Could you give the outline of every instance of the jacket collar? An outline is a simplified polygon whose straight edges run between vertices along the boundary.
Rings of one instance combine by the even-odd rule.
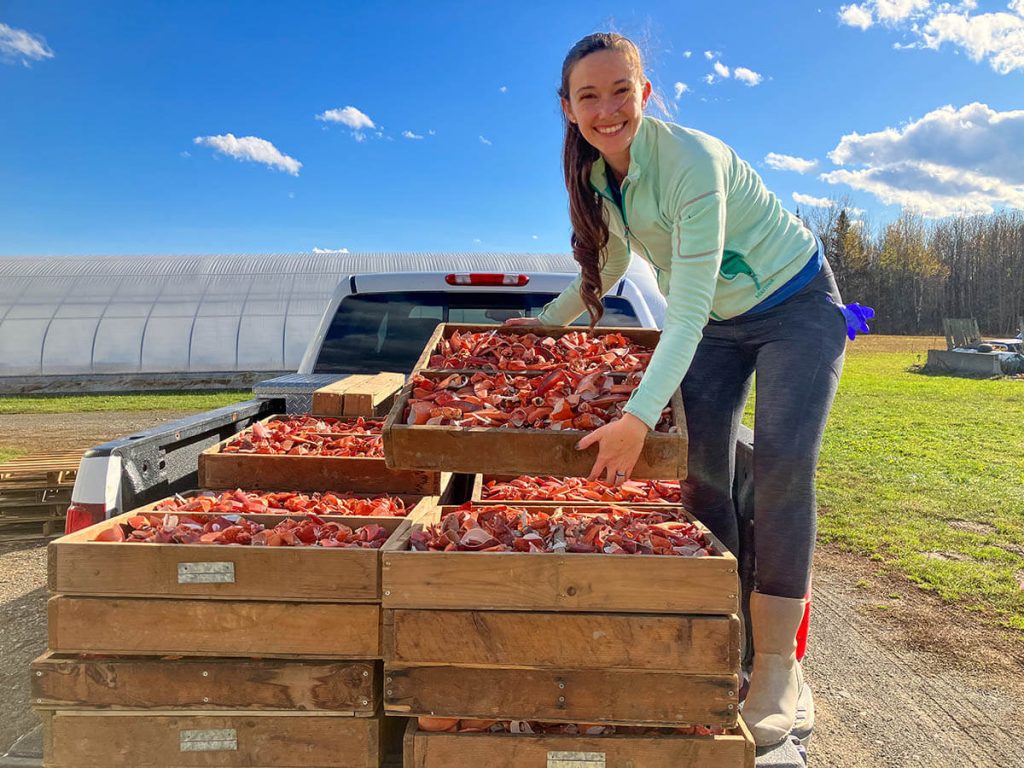
[[[656,128],[651,117],[644,116],[641,121],[639,130],[630,147],[630,163],[627,178],[631,183],[635,183],[646,166],[650,156]],[[608,191],[606,163],[603,157],[599,157],[592,165],[590,177],[590,183],[593,189],[602,194]]]

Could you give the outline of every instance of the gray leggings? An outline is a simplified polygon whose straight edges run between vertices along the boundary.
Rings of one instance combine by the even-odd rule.
[[[739,533],[732,495],[737,434],[755,371],[757,379],[754,456],[754,524],[756,588],[767,595],[800,598],[807,592],[816,531],[815,473],[823,432],[843,366],[846,325],[841,312],[825,298],[841,299],[827,260],[811,283],[779,305],[759,314],[709,322],[682,385],[689,437],[689,477],[685,485],[691,510],[735,553],[738,549]]]

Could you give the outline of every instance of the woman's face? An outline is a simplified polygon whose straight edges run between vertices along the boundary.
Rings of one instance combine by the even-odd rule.
[[[569,99],[562,99],[563,110],[570,121],[577,124],[584,138],[607,159],[628,158],[629,148],[639,129],[643,111],[651,91],[650,81],[639,81],[626,56],[615,50],[602,50],[588,55],[576,63],[569,75]]]

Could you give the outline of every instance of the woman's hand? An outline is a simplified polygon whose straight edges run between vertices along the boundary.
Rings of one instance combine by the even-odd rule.
[[[505,326],[541,326],[542,324],[536,317],[514,317],[506,320],[503,324]]]
[[[605,472],[607,483],[617,486],[629,479],[642,450],[649,428],[643,421],[629,413],[625,413],[621,418],[597,429],[583,437],[577,444],[578,449],[583,450],[597,442],[599,446],[598,456],[588,479],[598,481]]]

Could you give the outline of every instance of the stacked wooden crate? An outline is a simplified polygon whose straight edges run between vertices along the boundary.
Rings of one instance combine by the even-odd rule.
[[[44,722],[44,757],[46,768],[107,768],[111,766],[279,766],[377,768],[398,739],[403,724],[382,716],[379,549],[136,543],[94,541],[98,534],[172,504],[187,506],[198,492],[141,508],[53,542],[49,549],[49,649],[32,666],[33,704]],[[434,506],[442,478],[436,473],[390,473],[382,459],[224,454],[220,444],[203,460],[201,481],[212,487],[350,492],[356,495],[388,494],[404,501],[410,520]],[[379,525],[393,536],[411,523],[403,517],[321,517],[352,527]],[[290,515],[243,515],[271,529]]]
[[[151,766],[380,766],[383,757],[386,725],[379,711],[381,671],[379,550],[311,547],[271,547],[95,542],[98,533],[147,511],[139,509],[50,543],[49,651],[33,664],[33,705],[43,716],[45,765],[53,767],[99,768],[114,765]],[[355,528],[372,522],[395,534],[411,523],[400,518],[337,518],[326,518]],[[247,516],[270,527],[284,519],[279,515]]]
[[[58,452],[30,454],[0,464],[0,540],[45,536],[62,531],[67,508],[70,503],[72,490],[83,450],[71,450]]]
[[[711,557],[454,551],[434,552],[411,551],[410,538],[433,521],[421,518],[386,544],[382,552],[385,709],[390,714],[470,721],[470,733],[424,730],[412,719],[405,737],[406,768],[546,766],[550,768],[606,767],[683,768],[714,765],[723,768],[747,768],[755,763],[753,742],[738,715],[739,675],[739,583],[736,559],[698,523],[713,545]],[[595,454],[575,451],[580,432],[558,433],[534,429],[427,427],[406,424],[406,410],[412,391],[406,387],[385,424],[385,450],[390,467],[442,468],[506,474],[559,471],[587,474]],[[673,400],[674,432],[650,435],[636,476],[676,479],[686,475],[686,434],[681,402]],[[579,724],[575,733],[511,733],[489,724],[508,720],[521,732],[523,722]],[[453,373],[428,371],[430,356],[442,336],[464,328],[441,327],[419,362],[424,375],[437,377]],[[545,502],[531,508],[553,513],[557,506],[567,513],[595,511],[593,505]],[[595,724],[615,727],[615,735],[586,735]],[[657,505],[661,509],[693,522],[678,505]],[[522,332],[565,333],[561,330],[528,328]],[[434,522],[455,509],[441,506]],[[650,513],[652,506],[636,505],[632,511]],[[530,510],[531,501],[507,503]]]

